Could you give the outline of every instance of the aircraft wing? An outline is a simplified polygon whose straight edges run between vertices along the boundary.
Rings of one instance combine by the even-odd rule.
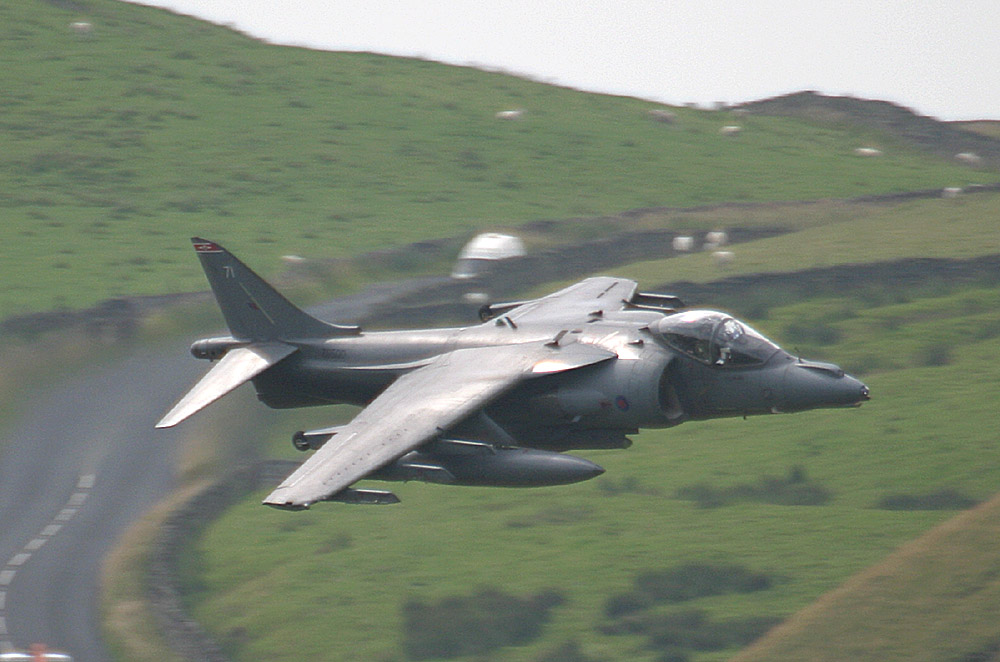
[[[438,356],[428,364],[402,375],[267,497],[264,504],[282,508],[301,509],[332,496],[409,451],[433,439],[522,380],[535,376],[569,370],[611,359],[615,354],[593,346],[574,343],[561,347],[556,343],[536,343],[460,349]]]
[[[570,324],[578,324],[586,322],[589,318],[625,308],[636,292],[637,282],[627,279],[607,277],[592,277],[541,298],[526,302],[504,315],[516,323],[541,321],[556,322],[564,321]]]
[[[297,350],[294,346],[275,341],[256,343],[230,350],[154,427],[158,428],[172,427],[282,360]]]

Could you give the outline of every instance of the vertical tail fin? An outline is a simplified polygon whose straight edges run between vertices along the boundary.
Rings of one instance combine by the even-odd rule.
[[[355,335],[361,332],[357,326],[341,326],[321,321],[298,308],[233,255],[214,242],[195,237],[192,242],[220,308],[233,336],[241,340],[262,341]]]

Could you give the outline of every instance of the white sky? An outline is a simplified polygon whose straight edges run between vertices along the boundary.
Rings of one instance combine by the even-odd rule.
[[[1000,4],[995,0],[815,0],[808,2],[781,0],[142,0],[143,4],[159,6],[230,26],[268,41],[327,50],[355,50],[414,56],[445,62],[500,69],[580,89],[641,97],[673,104],[747,101],[804,89],[892,101],[942,119],[1000,119]]]

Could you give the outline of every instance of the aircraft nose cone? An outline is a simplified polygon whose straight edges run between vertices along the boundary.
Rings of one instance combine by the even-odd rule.
[[[870,392],[867,386],[860,381],[846,373],[835,364],[799,360],[786,368],[783,384],[783,401],[780,407],[781,411],[798,411],[817,408],[842,407],[857,406],[870,399]]]

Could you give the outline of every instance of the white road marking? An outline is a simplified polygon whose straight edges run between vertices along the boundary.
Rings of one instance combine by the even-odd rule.
[[[25,546],[25,550],[32,551],[36,551],[42,547],[45,544],[46,540],[45,538],[35,538]]]
[[[30,553],[19,553],[10,559],[7,564],[9,566],[21,566],[30,559],[31,555]]]
[[[92,488],[96,481],[96,474],[86,474],[79,477],[77,485],[78,491],[71,495],[65,506],[38,535],[25,545],[22,551],[11,558],[6,564],[8,569],[0,571],[0,586],[9,586],[15,578],[17,571],[9,568],[22,566],[30,560],[33,552],[41,548],[49,539],[60,531],[63,525],[55,522],[66,522],[73,518],[88,497],[88,490]],[[12,644],[7,638],[9,634],[5,616],[0,615],[0,652],[7,652],[13,650]],[[7,608],[7,590],[0,590],[0,612],[5,612]]]

